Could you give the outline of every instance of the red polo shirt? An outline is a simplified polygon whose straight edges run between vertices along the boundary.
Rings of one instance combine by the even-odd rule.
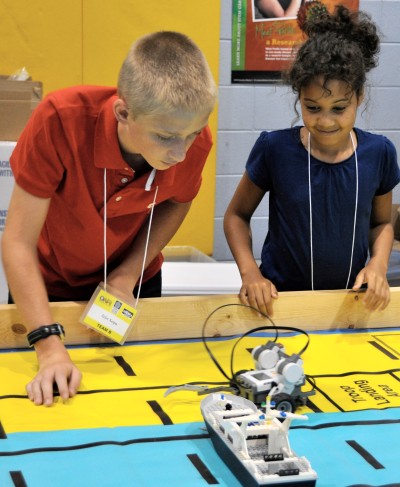
[[[38,244],[39,261],[49,294],[75,300],[88,299],[87,292],[95,287],[103,279],[104,265],[103,235],[104,203],[104,168],[107,168],[107,254],[109,271],[120,263],[142,226],[146,223],[157,185],[157,204],[167,200],[190,202],[198,193],[201,183],[201,173],[212,145],[210,130],[205,128],[190,148],[184,161],[164,171],[157,171],[150,191],[144,190],[149,173],[137,178],[134,172],[122,158],[117,135],[117,122],[113,113],[113,103],[117,97],[115,88],[87,86],[79,86],[58,91],[48,95],[34,111],[14,150],[10,160],[16,182],[26,191],[40,198],[51,198],[50,208]],[[145,270],[144,282],[155,275],[162,266],[162,253]]]

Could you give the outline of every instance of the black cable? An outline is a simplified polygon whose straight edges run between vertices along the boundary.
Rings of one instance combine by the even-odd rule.
[[[226,378],[231,382],[234,381],[234,375],[232,371],[232,361],[233,353],[237,343],[235,344],[231,353],[231,371],[232,377],[230,378],[225,372],[222,368],[210,349],[206,341],[205,336],[205,329],[209,320],[215,313],[223,308],[227,307],[234,306],[242,307],[250,309],[254,311],[258,314],[269,320],[273,326],[267,328],[276,330],[275,342],[278,336],[277,329],[272,319],[266,314],[262,312],[256,308],[246,304],[240,303],[227,303],[229,304],[222,305],[216,308],[208,315],[203,324],[202,331],[202,341],[210,357],[216,366],[224,376]],[[246,336],[251,333],[265,329],[265,327],[258,327],[247,332],[238,339],[239,342],[244,336]]]
[[[241,372],[234,372],[233,361],[236,348],[240,341],[247,336],[260,331],[271,330],[275,330],[275,336],[273,340],[275,343],[278,338],[278,330],[291,331],[304,334],[307,338],[307,343],[298,354],[300,356],[308,347],[310,340],[309,334],[305,331],[295,327],[283,326],[277,326],[269,315],[250,305],[239,303],[228,303],[215,308],[206,318],[203,323],[201,335],[202,342],[209,356],[217,368],[227,380],[227,382],[195,381],[172,387],[182,387],[185,385],[200,385],[204,384],[223,385],[233,386],[234,388],[239,389],[239,386],[236,380],[237,375]],[[217,311],[229,306],[235,306],[247,308],[257,313],[257,315],[261,316],[267,319],[272,324],[254,328],[249,330],[240,336],[235,343],[231,351],[230,364],[231,377],[227,374],[214,355],[207,343],[205,333],[206,327],[210,319]],[[205,392],[199,392],[199,394],[203,394]]]
[[[278,340],[278,330],[291,331],[304,334],[307,338],[307,342],[297,355],[301,356],[308,347],[310,340],[309,334],[304,330],[295,327],[285,326],[277,326],[274,322],[271,317],[252,306],[241,303],[231,303],[229,304],[221,305],[215,309],[208,315],[203,324],[202,331],[202,341],[210,357],[220,372],[233,384],[237,385],[236,379],[237,373],[234,372],[233,362],[235,349],[239,342],[248,335],[261,331],[270,330],[275,330],[275,337],[273,341]],[[205,329],[209,320],[216,312],[225,307],[229,307],[230,306],[235,306],[244,307],[252,310],[258,314],[269,320],[272,326],[262,326],[249,330],[239,337],[232,349],[231,354],[230,368],[231,370],[231,377],[228,376],[217,360],[206,342],[205,333]]]

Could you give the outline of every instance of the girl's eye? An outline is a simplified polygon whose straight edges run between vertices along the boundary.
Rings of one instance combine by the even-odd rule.
[[[316,112],[320,109],[319,108],[318,106],[309,106],[311,105],[307,106],[306,107],[309,112]]]
[[[338,107],[334,107],[333,110],[334,112],[341,113],[345,111],[346,107],[344,106],[336,106]]]

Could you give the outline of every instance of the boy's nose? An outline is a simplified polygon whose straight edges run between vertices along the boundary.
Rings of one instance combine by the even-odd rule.
[[[169,151],[169,159],[170,159],[174,162],[181,162],[185,159],[187,150],[186,147],[185,141],[180,141],[175,144],[173,148]]]

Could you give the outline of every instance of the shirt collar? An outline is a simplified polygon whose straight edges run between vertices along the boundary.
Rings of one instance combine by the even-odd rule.
[[[124,160],[121,153],[117,132],[117,121],[114,114],[113,105],[118,96],[114,95],[106,101],[99,112],[96,124],[95,133],[94,156],[94,163],[96,167],[118,170],[124,169],[129,166]]]
[[[121,152],[117,132],[117,121],[114,114],[113,105],[118,95],[114,95],[105,102],[99,113],[96,125],[95,133],[94,156],[94,163],[96,167],[114,170],[131,170],[130,166],[124,160]],[[154,174],[154,180],[151,180],[149,175],[146,181],[150,180],[149,185],[151,189],[163,185],[169,186],[173,184],[177,168],[174,166],[166,170],[152,172],[149,174]]]

